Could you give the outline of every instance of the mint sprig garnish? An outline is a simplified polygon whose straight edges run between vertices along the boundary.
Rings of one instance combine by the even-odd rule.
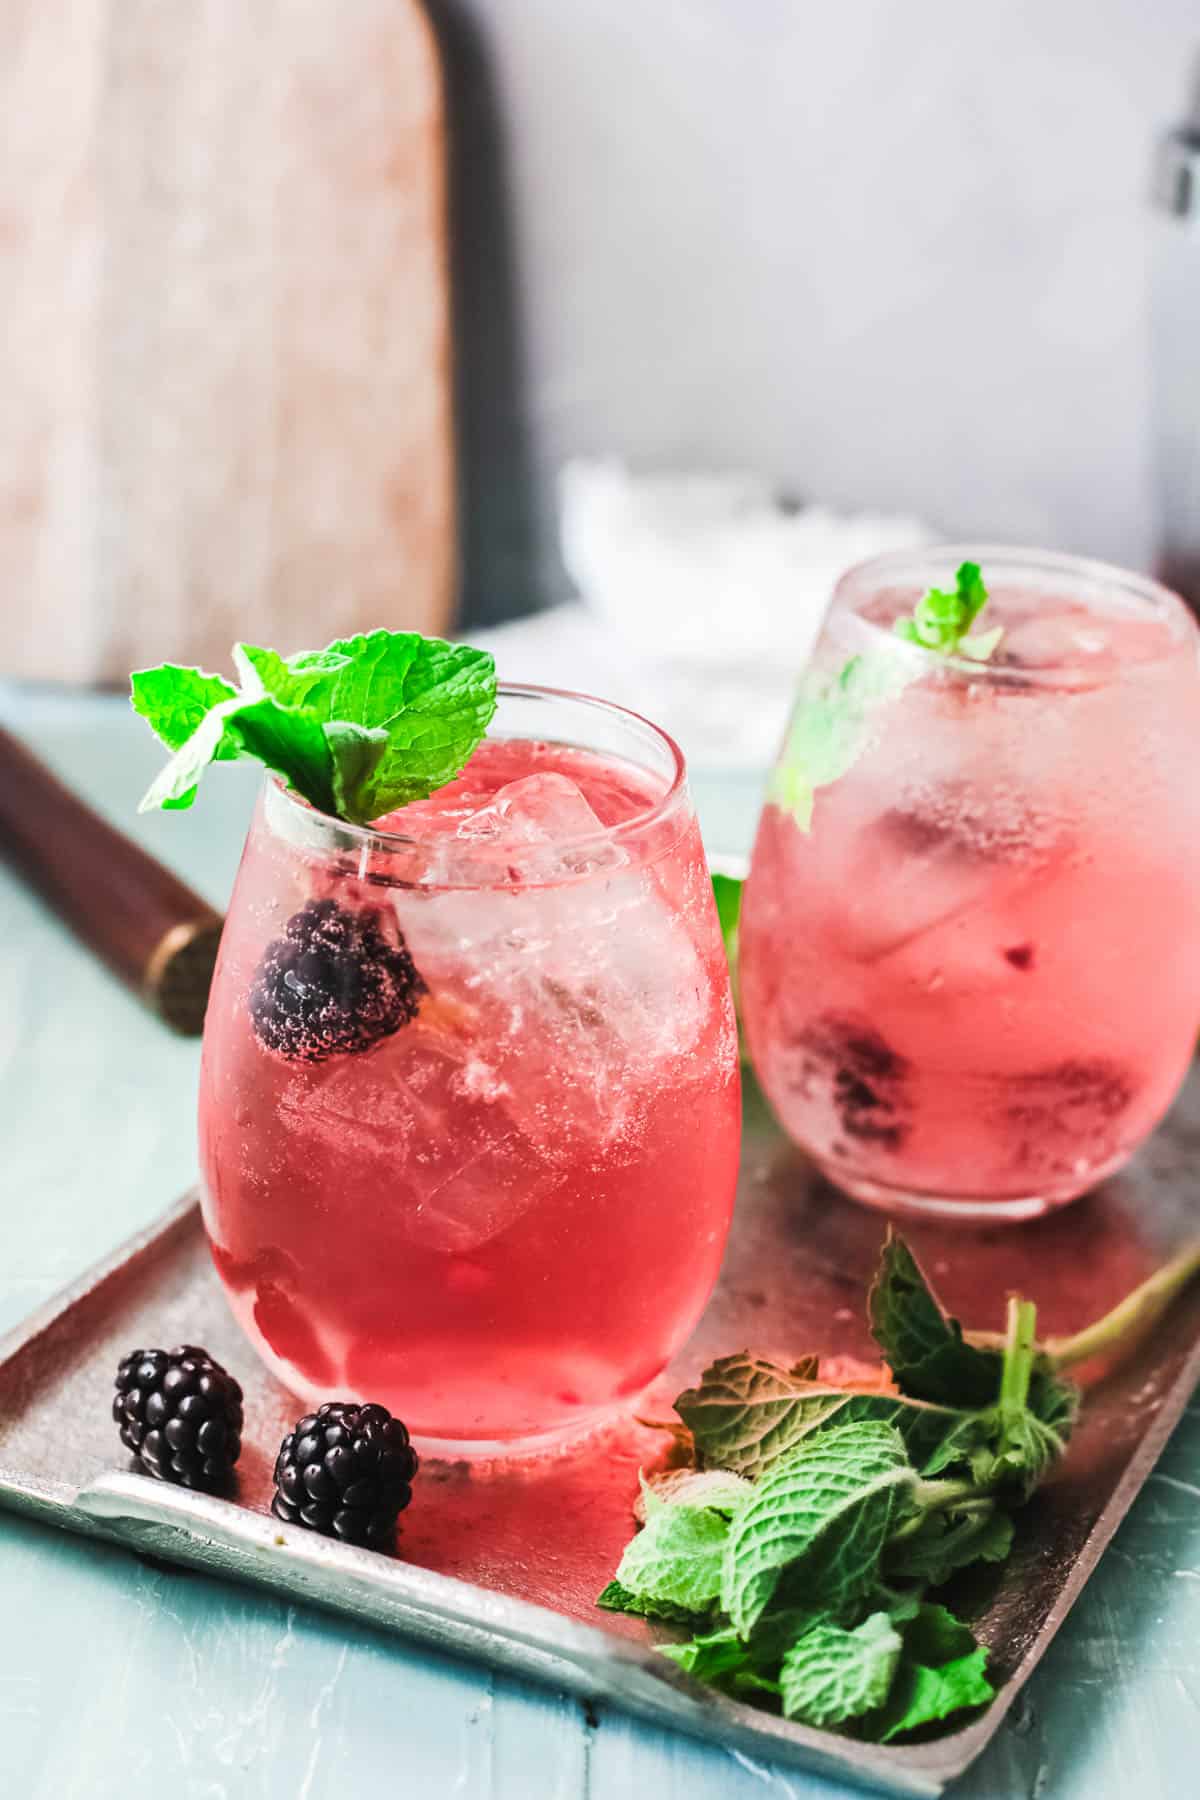
[[[881,709],[922,674],[919,661],[872,649],[850,657],[835,675],[811,673],[802,678],[785,748],[772,777],[769,799],[792,817],[805,834],[811,829],[816,792],[845,775],[865,751],[880,721]],[[988,659],[1004,634],[1002,626],[976,635],[970,631],[989,598],[979,565],[966,560],[957,568],[954,590],[929,589],[914,607],[911,616],[895,620],[894,634],[930,653],[982,662]]]
[[[971,628],[989,598],[979,565],[965,560],[957,569],[954,590],[932,588],[916,603],[911,617],[898,619],[893,626],[897,635],[928,650],[944,655],[964,657],[970,660],[985,661],[997,646],[1003,634],[1002,626],[977,636],[971,635]]]
[[[1101,1320],[1070,1338],[1037,1341],[1034,1303],[1012,1297],[1004,1333],[966,1332],[942,1307],[903,1240],[889,1233],[870,1295],[869,1320],[893,1384],[840,1385],[820,1379],[820,1357],[809,1355],[788,1367],[744,1351],[717,1360],[675,1404],[691,1439],[692,1466],[643,1483],[643,1525],[598,1604],[690,1629],[691,1637],[659,1648],[690,1676],[802,1722],[883,1743],[989,1703],[995,1690],[987,1674],[988,1651],[953,1613],[927,1595],[969,1564],[1006,1562],[1014,1539],[1013,1508],[1025,1502],[1065,1451],[1080,1401],[1062,1370],[1135,1341],[1200,1268],[1200,1245],[1188,1248]]]
[[[791,814],[803,832],[811,828],[816,791],[836,781],[855,764],[867,746],[882,707],[906,688],[916,673],[903,658],[875,653],[855,654],[834,677],[812,673],[802,678],[784,752],[774,770],[768,799]]]
[[[484,736],[496,706],[496,673],[490,654],[417,634],[381,630],[335,641],[321,651],[283,657],[271,649],[238,643],[232,652],[240,686],[198,669],[166,664],[131,675],[132,704],[174,754],[143,798],[140,810],[190,808],[201,776],[211,762],[248,758],[261,762],[319,810],[362,825],[435,791],[458,775]]]

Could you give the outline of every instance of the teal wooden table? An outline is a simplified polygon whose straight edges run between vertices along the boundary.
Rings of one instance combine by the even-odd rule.
[[[207,1577],[170,1570],[0,1514],[0,1795],[17,1800],[156,1800],[169,1793],[195,1800],[339,1800],[374,1793],[424,1800],[789,1800],[842,1793],[836,1785],[656,1731],[603,1711]],[[33,897],[0,871],[0,1134],[3,1144],[1,1331],[171,1201],[194,1176],[193,1115],[198,1049],[159,1028],[46,914]],[[1200,1792],[1200,1400],[1186,1418],[1078,1606],[989,1752],[956,1791],[965,1796],[1098,1800]],[[158,759],[148,737],[119,700],[0,694],[0,715],[94,803],[220,905],[228,895],[256,781],[249,770],[219,770],[192,815],[139,819],[133,809]],[[753,786],[700,778],[695,784],[711,848],[742,848],[752,825]]]

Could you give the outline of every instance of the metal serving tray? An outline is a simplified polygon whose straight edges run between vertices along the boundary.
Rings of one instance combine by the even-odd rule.
[[[1184,1296],[1131,1360],[1095,1381],[1065,1467],[1023,1514],[1016,1551],[997,1582],[954,1595],[991,1649],[1002,1692],[984,1716],[936,1742],[883,1749],[796,1726],[697,1686],[652,1650],[656,1628],[593,1608],[629,1534],[638,1467],[659,1455],[662,1439],[633,1423],[592,1438],[582,1449],[516,1464],[427,1463],[393,1557],[344,1546],[277,1522],[268,1512],[273,1451],[300,1407],[256,1362],[227,1311],[209,1262],[194,1197],[189,1196],[0,1342],[0,1502],[49,1522],[262,1586],[626,1709],[703,1737],[901,1793],[936,1794],[980,1753],[1048,1645],[1176,1424],[1200,1373],[1200,1290]],[[712,1356],[743,1346],[792,1358],[807,1350],[869,1356],[863,1303],[884,1220],[837,1197],[782,1140],[751,1084],[738,1212],[719,1286],[697,1333],[644,1405],[658,1417]],[[1200,1074],[1194,1072],[1170,1119],[1129,1169],[1091,1197],[1037,1224],[977,1231],[922,1224],[906,1232],[951,1307],[973,1327],[1000,1326],[1006,1289],[1018,1286],[1038,1300],[1043,1330],[1070,1331],[1104,1310],[1198,1229],[1193,1172],[1200,1145]],[[108,1414],[115,1363],[130,1346],[203,1342],[235,1371],[246,1389],[246,1439],[234,1499],[199,1497],[132,1472]]]

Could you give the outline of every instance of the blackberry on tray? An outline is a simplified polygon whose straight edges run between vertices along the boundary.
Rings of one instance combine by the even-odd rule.
[[[299,1420],[282,1442],[275,1467],[276,1492],[271,1509],[277,1517],[350,1543],[379,1548],[391,1542],[399,1513],[408,1506],[419,1461],[404,1424],[381,1405],[329,1401]]]
[[[158,1478],[191,1488],[213,1490],[225,1485],[240,1453],[244,1398],[239,1383],[202,1348],[185,1344],[168,1352],[158,1348],[134,1350],[124,1357],[117,1370],[112,1411],[122,1441],[138,1460],[144,1471]]]

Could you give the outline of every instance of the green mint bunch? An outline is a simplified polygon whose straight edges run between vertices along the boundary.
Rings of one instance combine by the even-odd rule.
[[[168,663],[132,674],[132,704],[173,754],[141,802],[141,810],[189,808],[209,763],[247,758],[261,762],[319,810],[362,825],[435,791],[459,774],[485,734],[496,706],[496,676],[490,654],[423,635],[382,630],[332,642],[324,650],[283,657],[273,650],[239,642],[232,650],[238,685],[217,675]]]
[[[911,617],[897,620],[893,628],[898,635],[930,651],[949,656],[958,656],[977,661],[988,660],[1004,633],[1001,626],[977,636],[971,635],[971,627],[987,603],[988,594],[979,565],[965,560],[957,569],[954,589],[949,591],[931,588],[915,606]]]
[[[1072,1338],[1037,1344],[1034,1304],[1014,1297],[1003,1335],[969,1334],[941,1307],[904,1242],[889,1233],[869,1300],[870,1325],[898,1392],[824,1382],[816,1355],[787,1367],[745,1352],[717,1360],[676,1403],[694,1464],[643,1486],[643,1529],[631,1542],[598,1605],[689,1628],[690,1638],[659,1647],[679,1668],[735,1696],[773,1707],[798,1722],[885,1743],[991,1701],[986,1648],[932,1593],[969,1564],[1003,1564],[1012,1549],[1014,1508],[1027,1499],[1067,1447],[1080,1397],[1062,1369],[1125,1344],[1145,1330],[1200,1267],[1200,1248],[1185,1252],[1100,1321]]]

